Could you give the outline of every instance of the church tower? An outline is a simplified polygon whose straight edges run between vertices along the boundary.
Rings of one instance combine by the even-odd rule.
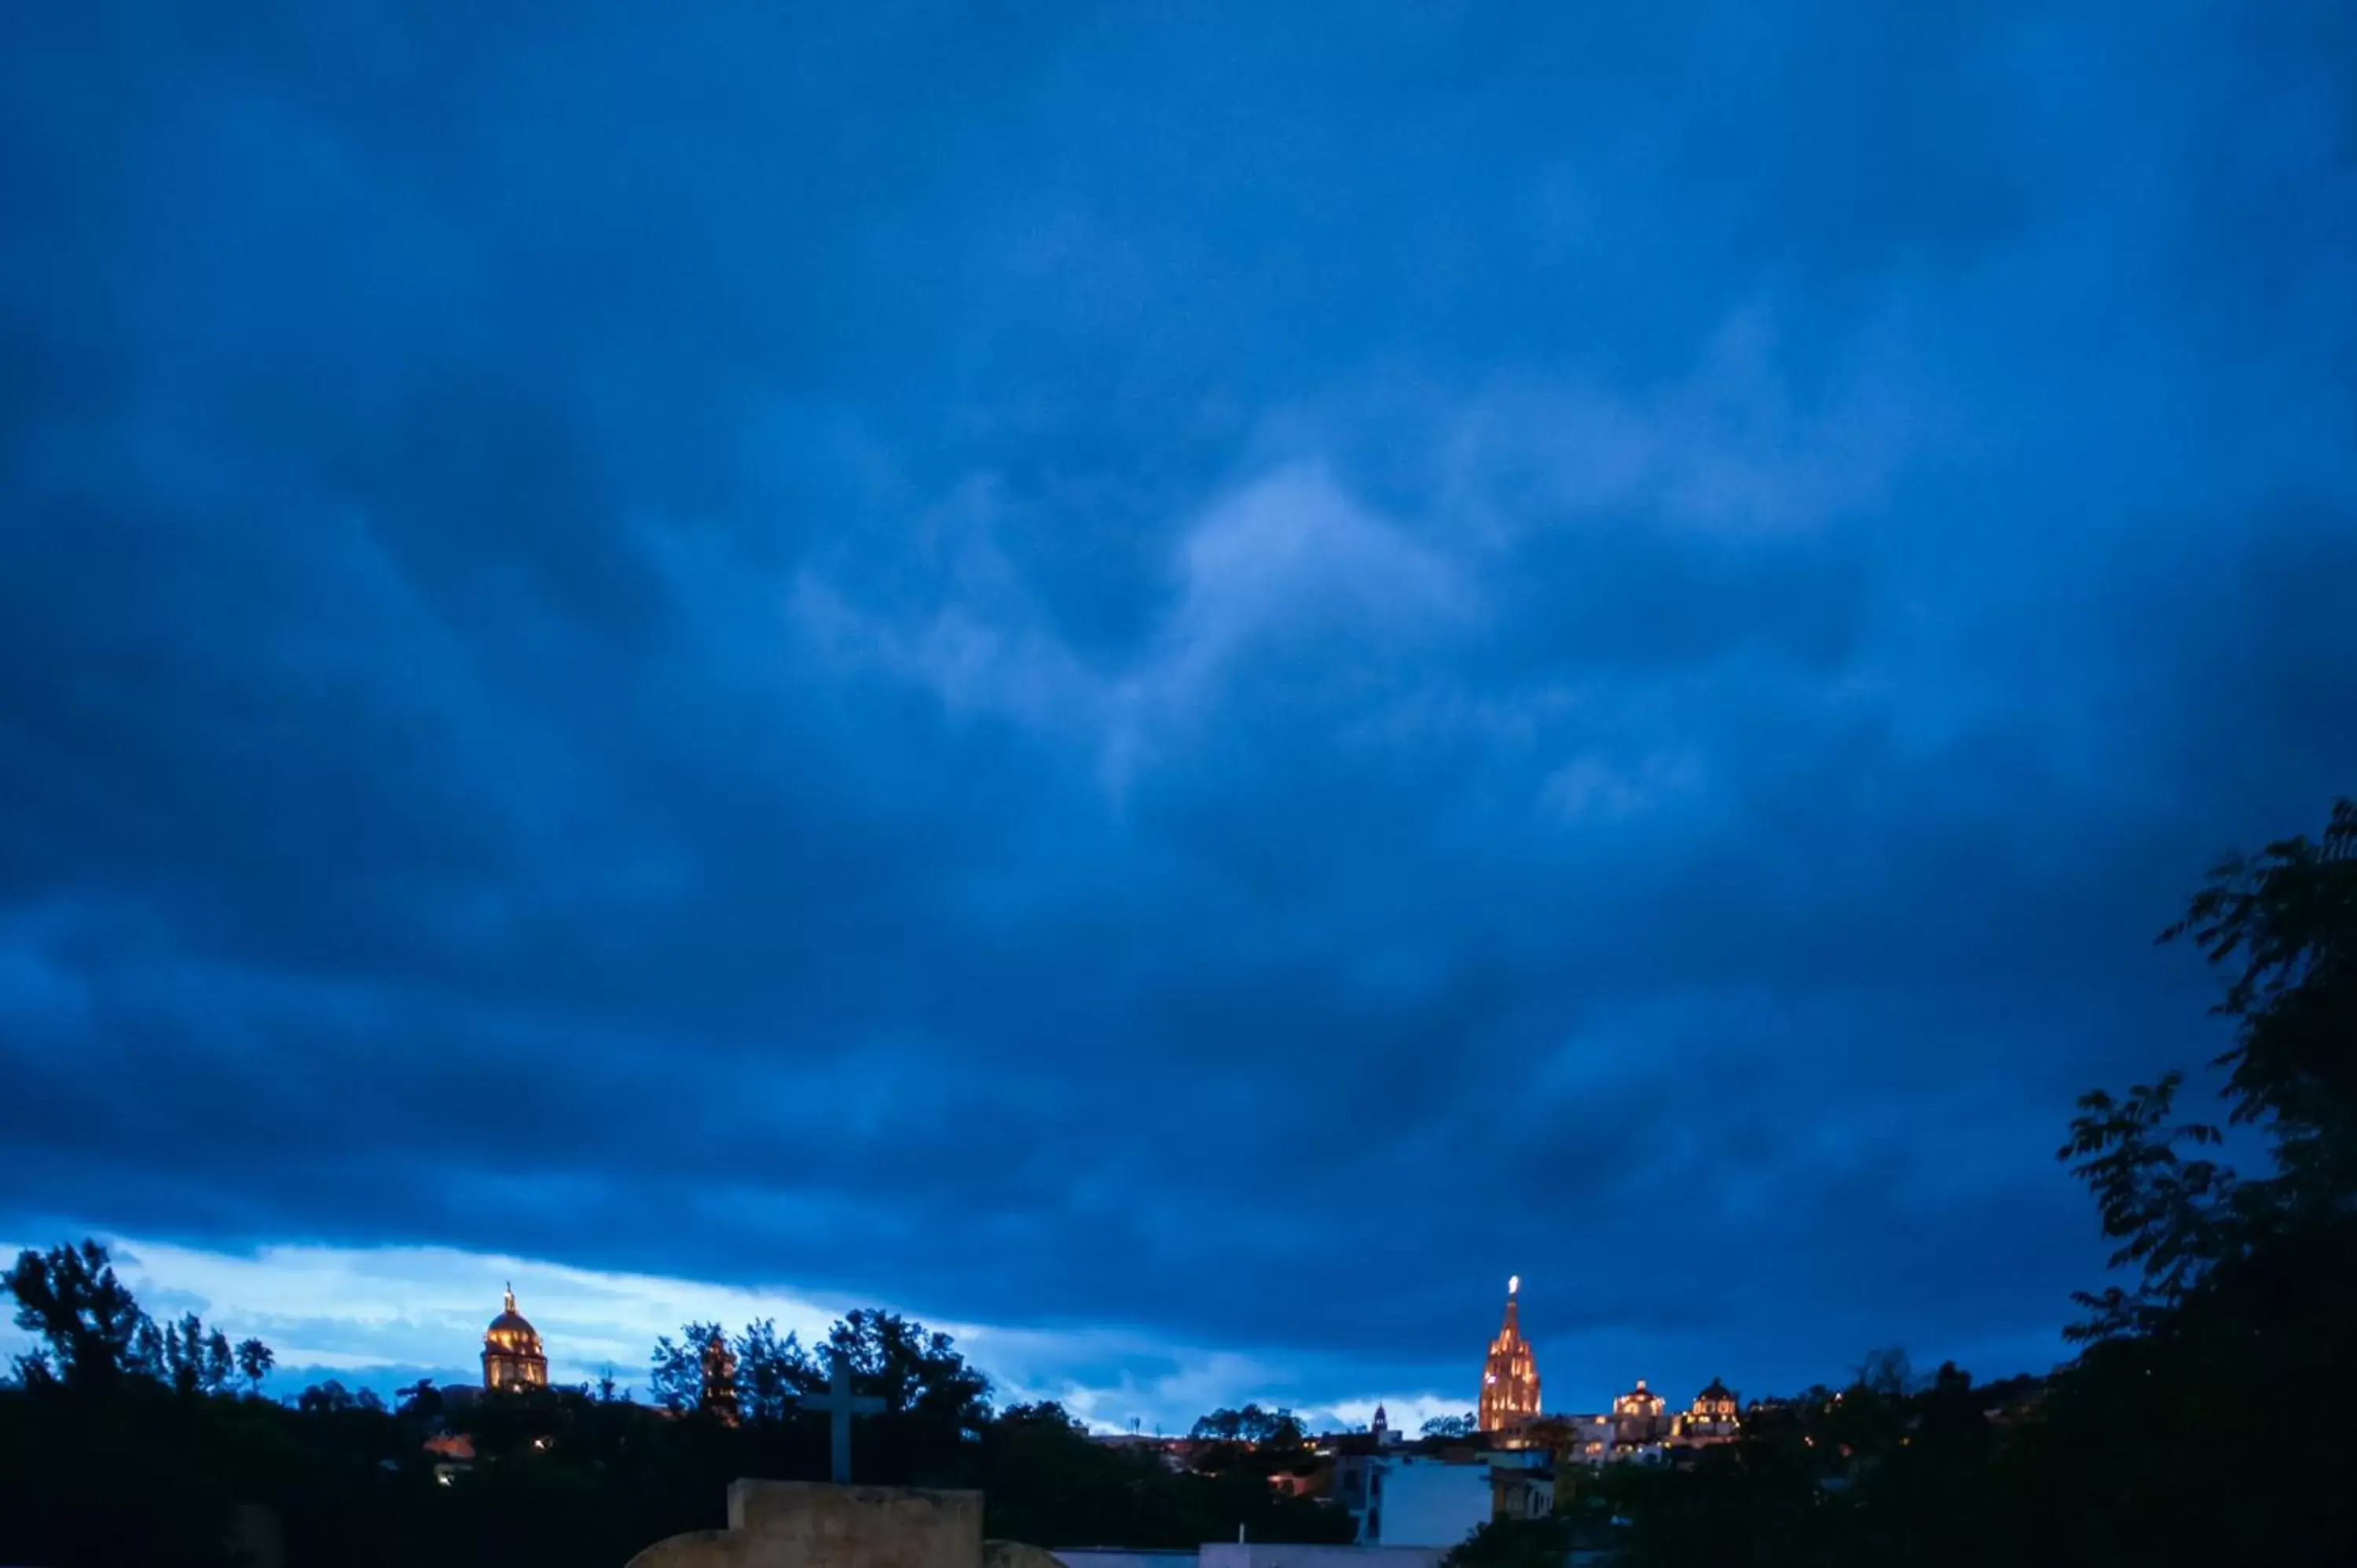
[[[1491,1344],[1484,1369],[1478,1406],[1478,1428],[1483,1432],[1507,1432],[1518,1427],[1535,1417],[1540,1412],[1541,1388],[1531,1347],[1519,1329],[1518,1311],[1519,1276],[1511,1278],[1501,1329]]]

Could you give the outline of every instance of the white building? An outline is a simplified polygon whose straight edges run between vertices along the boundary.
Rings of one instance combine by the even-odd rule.
[[[1364,1546],[1452,1549],[1494,1518],[1545,1518],[1553,1507],[1553,1476],[1545,1455],[1532,1451],[1508,1451],[1455,1456],[1391,1453],[1342,1456],[1337,1463],[1334,1497],[1357,1522],[1357,1541]]]
[[[1200,1568],[1438,1568],[1446,1549],[1397,1546],[1291,1545],[1253,1542],[1209,1543],[1200,1549]]]
[[[1126,1551],[1104,1549],[1057,1549],[1050,1553],[1068,1568],[1437,1568],[1447,1551],[1441,1548],[1379,1547],[1327,1544],[1296,1545],[1256,1542],[1207,1543],[1195,1552]]]
[[[1103,1548],[1068,1549],[1052,1550],[1051,1554],[1068,1568],[1199,1568],[1199,1555],[1197,1551],[1139,1551]]]
[[[1544,1418],[1548,1423],[1561,1426],[1569,1434],[1564,1448],[1565,1457],[1574,1462],[1589,1465],[1601,1465],[1613,1455],[1616,1431],[1610,1417],[1598,1414],[1566,1414]]]

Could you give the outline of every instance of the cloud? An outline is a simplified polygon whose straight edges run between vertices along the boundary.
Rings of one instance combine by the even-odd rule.
[[[975,537],[963,542],[942,601],[913,626],[853,607],[825,581],[806,577],[795,585],[789,618],[820,655],[840,668],[873,670],[931,693],[952,719],[1000,718],[1093,751],[1109,793],[1118,799],[1156,755],[1191,748],[1194,728],[1226,703],[1228,682],[1289,659],[1315,663],[1338,636],[1406,650],[1471,618],[1478,607],[1463,573],[1448,560],[1354,503],[1319,467],[1296,465],[1265,475],[1220,498],[1182,530],[1170,567],[1170,602],[1134,660],[1096,669],[1058,638],[1041,608],[1009,583],[1016,574],[991,535],[986,510],[974,519]]]
[[[34,1239],[71,1219],[184,1253],[165,1287],[227,1304],[274,1294],[306,1364],[464,1365],[482,1260],[533,1259],[573,1344],[622,1344],[694,1299],[885,1303],[970,1327],[1021,1387],[1064,1390],[1109,1423],[1259,1394],[1313,1409],[1449,1408],[1518,1269],[1550,1389],[1806,1383],[1895,1338],[1931,1357],[2040,1355],[2103,1255],[2084,1198],[2047,1158],[2075,1092],[2212,1054],[2194,964],[2147,941],[2215,852],[2309,824],[2357,772],[2337,585],[2357,538],[2349,374],[2357,216],[2331,10],[1988,6],[1947,19],[1838,6],[1806,28],[1744,5],[1687,17],[1426,13],[1275,26],[1217,13],[811,25],[724,7],[663,28],[593,6],[564,36],[447,8],[350,6],[193,29],[54,7],[1,67],[0,205],[43,243],[0,266],[0,1223]],[[418,1325],[376,1324],[358,1262],[291,1285],[302,1248],[417,1270]],[[208,1283],[235,1257],[272,1261],[238,1295]]]

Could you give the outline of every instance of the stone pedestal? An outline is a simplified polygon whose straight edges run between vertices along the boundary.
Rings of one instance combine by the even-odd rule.
[[[980,1492],[748,1480],[733,1482],[728,1491],[728,1528],[674,1537],[650,1547],[632,1559],[628,1568],[983,1568],[983,1496]]]

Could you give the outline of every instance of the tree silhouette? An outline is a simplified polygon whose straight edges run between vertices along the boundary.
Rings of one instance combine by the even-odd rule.
[[[131,1369],[145,1318],[130,1291],[117,1279],[105,1248],[91,1239],[75,1246],[59,1246],[45,1253],[25,1250],[4,1280],[16,1303],[16,1326],[38,1336],[42,1344],[32,1352],[16,1359],[18,1376],[27,1382],[57,1381],[73,1389],[94,1389],[113,1384]]]
[[[259,1398],[262,1384],[275,1364],[275,1357],[271,1348],[258,1337],[249,1337],[239,1342],[235,1348],[234,1354],[239,1375],[247,1382],[251,1393]]]
[[[720,1325],[692,1322],[683,1326],[678,1341],[666,1335],[658,1338],[650,1360],[650,1390],[659,1406],[676,1414],[699,1410],[705,1402],[705,1353],[713,1337],[721,1334]]]
[[[823,1387],[825,1377],[794,1332],[779,1338],[773,1320],[763,1319],[751,1323],[735,1341],[739,1396],[745,1420],[778,1422],[790,1418],[798,1397]]]
[[[882,1397],[889,1413],[917,1418],[942,1432],[960,1436],[972,1436],[989,1417],[989,1380],[967,1363],[949,1336],[927,1330],[921,1324],[885,1311],[855,1310],[833,1326],[826,1345],[847,1357],[859,1391]]]

